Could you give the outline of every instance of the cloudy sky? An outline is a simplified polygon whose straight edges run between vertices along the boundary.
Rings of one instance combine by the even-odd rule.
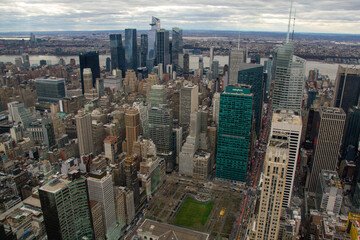
[[[87,31],[96,30],[119,30],[127,28],[148,29],[151,16],[160,17],[162,27],[169,29],[175,25],[184,29],[262,31],[286,31],[289,12],[290,0],[234,0],[230,1],[218,0],[108,0],[65,0],[61,1],[49,0],[0,0],[0,32],[31,31],[83,30]],[[294,5],[296,9],[296,31],[301,32],[346,33],[360,34],[360,0],[295,0]]]

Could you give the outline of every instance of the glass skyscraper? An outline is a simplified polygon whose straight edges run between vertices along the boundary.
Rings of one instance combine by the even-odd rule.
[[[100,74],[99,57],[99,52],[97,51],[93,51],[91,52],[81,53],[79,54],[80,66],[80,72],[82,88],[82,92],[84,95],[85,91],[84,86],[83,69],[86,68],[91,68],[92,76],[92,81],[94,89],[96,86],[96,78],[100,78]]]
[[[87,192],[86,179],[80,176],[80,173],[75,173],[66,179],[60,178],[51,181],[39,189],[39,195],[48,239],[81,239],[85,237],[88,239],[93,239],[93,233],[91,217],[89,206],[89,201]]]
[[[39,78],[35,79],[36,88],[39,102],[57,102],[66,96],[65,87],[65,79],[63,78],[58,78],[52,77],[48,78],[44,77],[46,78]]]
[[[172,64],[174,65],[176,72],[179,65],[179,53],[182,53],[183,45],[183,33],[182,29],[176,27],[172,29]]]
[[[126,70],[131,69],[135,71],[136,71],[137,67],[137,34],[136,29],[125,29],[125,62]]]
[[[120,69],[122,72],[122,77],[125,77],[125,51],[123,47],[122,40],[122,35],[120,34],[110,34],[110,40],[111,60],[111,66],[112,70],[116,69]]]
[[[247,163],[250,155],[251,135],[253,100],[253,95],[251,92],[250,86],[227,86],[225,92],[220,95],[219,126],[216,165],[216,177],[232,181],[246,181]]]
[[[254,104],[253,109],[254,107],[255,128],[256,134],[258,134],[260,129],[261,119],[262,108],[263,96],[263,88],[264,84],[263,75],[263,67],[262,65],[241,63],[239,66],[238,77],[238,83],[240,84],[244,84],[251,85],[251,92],[253,93],[254,99]]]
[[[162,63],[164,73],[165,71],[166,65],[170,64],[170,60],[169,41],[169,31],[162,29],[157,31],[156,44],[157,54],[156,52],[157,58],[156,56],[157,64]]]
[[[156,18],[157,17],[152,17],[152,21],[150,25],[151,26],[151,30],[149,30],[148,35],[148,46],[147,63],[148,73],[152,72],[152,69],[156,63],[156,51],[157,53],[156,43],[157,31],[160,30],[160,19]]]
[[[140,53],[140,66],[142,67],[146,67],[146,62],[148,50],[148,35],[146,34],[141,34],[141,38]]]

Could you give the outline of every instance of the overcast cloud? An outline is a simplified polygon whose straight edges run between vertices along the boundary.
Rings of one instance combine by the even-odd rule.
[[[29,31],[39,31],[78,30],[82,31],[101,30],[121,30],[126,28],[149,29],[150,16],[155,16],[161,19],[161,26],[167,29],[176,26],[186,29],[259,31],[286,31],[287,27],[290,4],[289,0],[251,0],[237,1],[209,0],[125,0],[65,0],[61,1],[47,0],[0,0],[0,32]],[[296,10],[296,31],[304,32],[349,33],[360,34],[360,0],[299,0],[293,3]]]

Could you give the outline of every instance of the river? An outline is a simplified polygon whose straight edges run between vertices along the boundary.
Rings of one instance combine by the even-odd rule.
[[[336,75],[339,64],[335,64],[325,63],[317,61],[306,61],[306,67],[305,72],[307,76],[309,71],[315,68],[319,69],[319,72],[324,75],[328,75],[331,80],[335,80]],[[29,57],[31,65],[35,64],[39,64],[40,60],[46,60],[48,64],[57,64],[62,57],[68,65],[70,59],[74,58],[78,64],[79,60],[79,56],[62,56],[40,55],[30,55]],[[0,55],[0,62],[10,62],[14,63],[16,58],[22,55]],[[198,69],[198,63],[199,55],[190,55],[190,69]],[[218,60],[220,66],[223,66],[229,62],[229,56],[214,56],[214,60]],[[105,66],[107,57],[111,57],[108,55],[100,55],[99,58],[101,66]],[[204,67],[209,67],[209,57],[203,56]],[[262,64],[267,59],[262,57],[261,62]],[[356,66],[360,69],[360,64]],[[340,64],[345,66],[347,64]],[[353,65],[347,65],[350,66],[355,66]]]

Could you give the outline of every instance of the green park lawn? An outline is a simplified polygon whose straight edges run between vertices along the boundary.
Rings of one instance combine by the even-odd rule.
[[[211,212],[214,205],[214,202],[210,202],[202,203],[197,201],[192,198],[188,197],[182,205],[176,216],[175,215],[174,224],[182,226],[192,228],[197,230],[201,230],[204,226]]]

